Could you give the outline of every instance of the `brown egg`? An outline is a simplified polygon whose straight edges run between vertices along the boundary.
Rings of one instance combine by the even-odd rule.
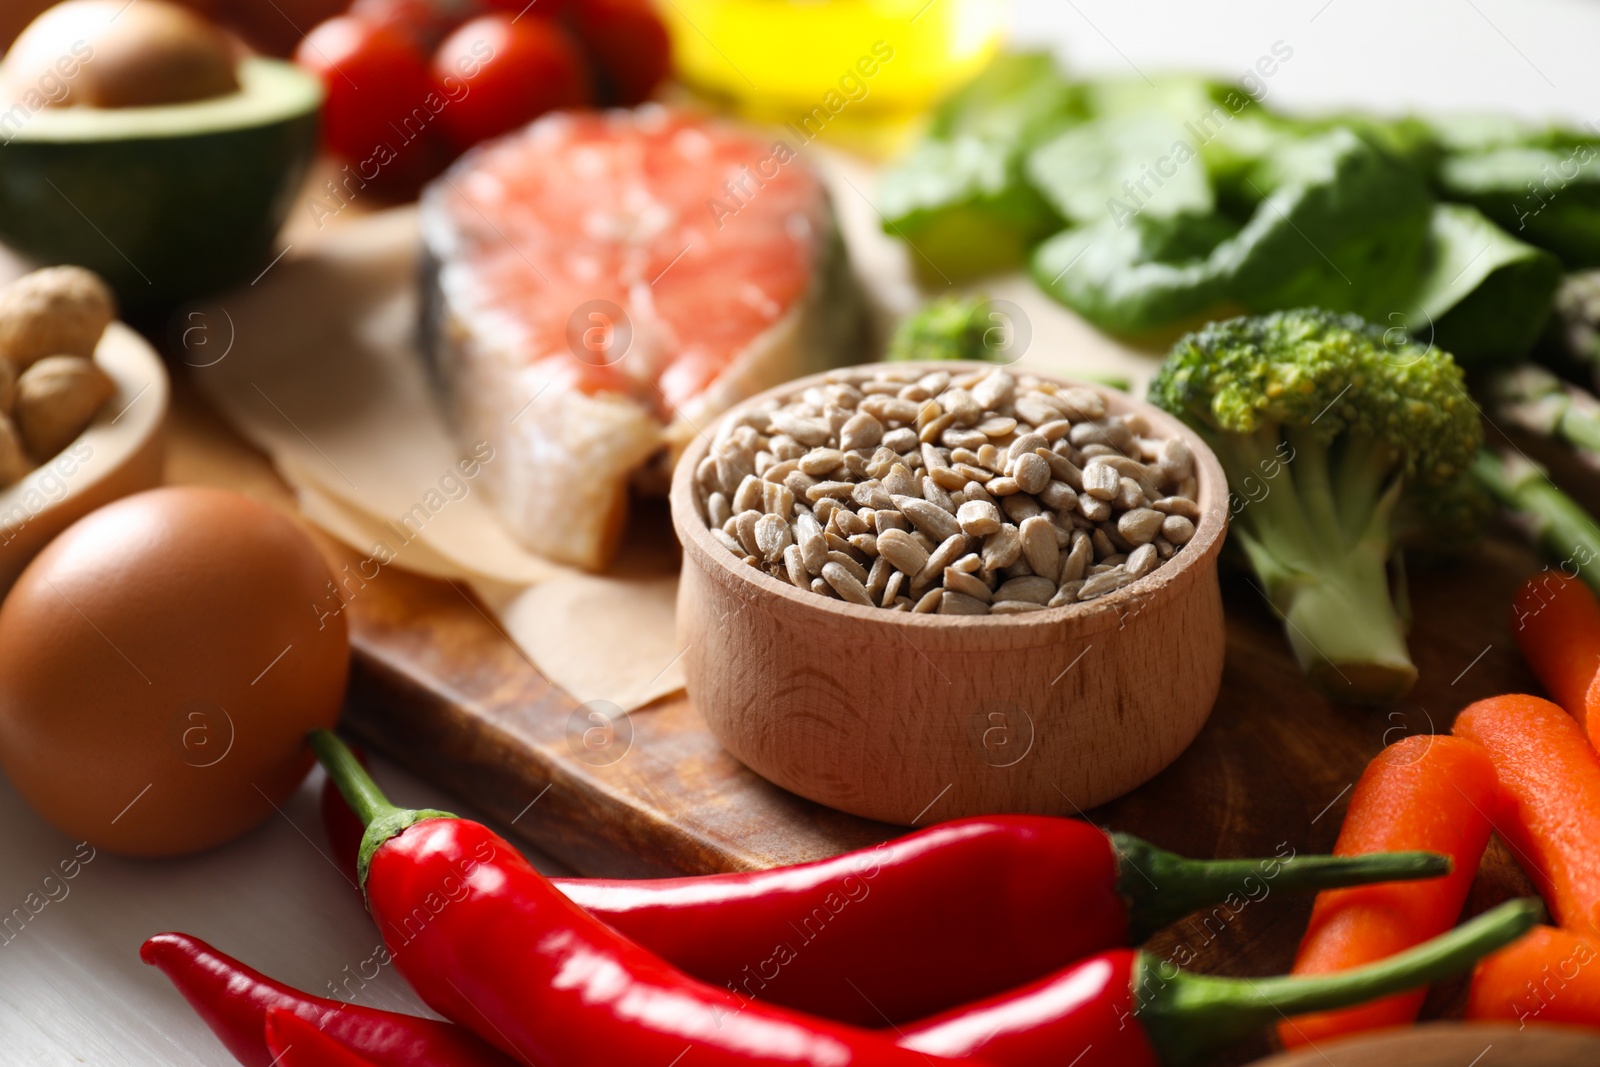
[[[345,616],[324,609],[332,575],[308,536],[280,512],[237,493],[212,488],[167,487],[130,496],[93,512],[64,531],[26,568],[0,608],[0,765],[22,797],[56,828],[107,851],[148,857],[203,850],[236,837],[273,814],[306,774],[314,760],[304,739],[309,730],[336,723],[347,679],[349,651]]]

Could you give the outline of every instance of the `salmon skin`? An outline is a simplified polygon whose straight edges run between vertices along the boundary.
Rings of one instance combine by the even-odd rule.
[[[664,492],[671,466],[687,443],[737,400],[800,375],[860,360],[866,347],[865,306],[848,262],[825,185],[787,143],[688,112],[649,105],[630,111],[554,113],[468,154],[425,190],[421,205],[423,284],[422,345],[464,448],[486,441],[495,449],[479,480],[519,542],[550,559],[596,570],[608,564],[624,526],[630,491]]]

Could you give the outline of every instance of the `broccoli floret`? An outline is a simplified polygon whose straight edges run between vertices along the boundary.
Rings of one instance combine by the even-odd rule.
[[[1480,532],[1489,509],[1468,472],[1483,439],[1477,411],[1465,390],[1463,373],[1450,355],[1350,316],[1310,309],[1216,322],[1178,342],[1150,386],[1151,401],[1188,422],[1217,452],[1230,482],[1231,538],[1283,619],[1291,646],[1315,686],[1334,699],[1371,703],[1395,700],[1408,692],[1417,674],[1406,647],[1399,551],[1408,545],[1455,548]]]
[[[891,337],[884,358],[889,361],[966,360],[999,360],[1008,344],[1014,343],[1011,334],[1015,327],[992,301],[979,297],[949,296],[930,301],[902,320]]]

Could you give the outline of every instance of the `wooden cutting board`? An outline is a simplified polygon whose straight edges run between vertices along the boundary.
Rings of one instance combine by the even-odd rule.
[[[597,757],[583,742],[584,722],[572,697],[552,687],[462,587],[390,569],[356,588],[346,603],[356,655],[344,726],[367,744],[498,818],[503,825],[583,873],[623,876],[710,872],[804,861],[882,840],[901,829],[834,812],[771,786],[723,752],[686,698],[672,698],[629,716],[630,738],[618,738]],[[1227,664],[1217,708],[1196,742],[1173,766],[1133,793],[1084,815],[1192,856],[1243,856],[1328,850],[1336,837],[1350,790],[1373,753],[1408,734],[1447,731],[1456,711],[1482,696],[1537,687],[1511,640],[1508,604],[1518,583],[1542,565],[1533,553],[1503,530],[1462,562],[1443,570],[1412,569],[1415,624],[1411,643],[1421,676],[1412,698],[1389,710],[1334,706],[1310,692],[1287,648],[1272,609],[1248,581],[1226,578]],[[1238,908],[1196,914],[1161,933],[1146,948],[1212,973],[1269,974],[1288,969],[1308,914],[1309,899],[1269,896]],[[176,367],[169,480],[230,485],[294,510],[293,498],[265,461],[207,410]],[[1470,913],[1534,890],[1498,842],[1492,844],[1468,907]],[[1425,1015],[1458,1013],[1464,985],[1436,986]],[[664,513],[644,515],[638,536],[671,537]],[[356,555],[313,531],[337,570]],[[1265,1041],[1240,1049],[1225,1062],[1242,1062],[1270,1051]],[[920,820],[925,824],[940,819],[937,803]]]

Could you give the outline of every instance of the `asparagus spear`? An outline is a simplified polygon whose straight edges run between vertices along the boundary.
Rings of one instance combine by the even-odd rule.
[[[1484,390],[1492,416],[1527,432],[1569,444],[1591,465],[1600,466],[1600,399],[1582,388],[1565,381],[1544,368],[1533,364],[1524,364],[1496,374],[1489,379]]]
[[[1569,574],[1575,574],[1600,594],[1600,524],[1582,507],[1553,483],[1544,469],[1520,454],[1499,454],[1483,449],[1474,461],[1473,472],[1478,481],[1516,518],[1531,540],[1554,562]]]

